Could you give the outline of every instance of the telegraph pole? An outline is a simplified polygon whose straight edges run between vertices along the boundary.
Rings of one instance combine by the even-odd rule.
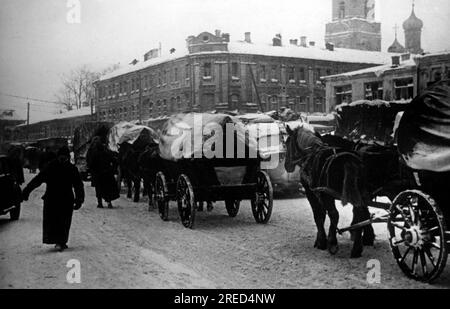
[[[31,103],[27,102],[27,121],[26,134],[26,138],[28,142],[29,136],[29,132],[30,116],[30,104]]]

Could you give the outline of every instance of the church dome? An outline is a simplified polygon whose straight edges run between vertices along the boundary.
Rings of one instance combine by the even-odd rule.
[[[422,29],[423,27],[423,21],[416,16],[413,8],[411,15],[403,24],[404,31],[405,30],[418,29]]]
[[[406,51],[405,47],[402,46],[396,38],[392,45],[388,48],[388,52],[391,53],[402,53],[406,52]]]

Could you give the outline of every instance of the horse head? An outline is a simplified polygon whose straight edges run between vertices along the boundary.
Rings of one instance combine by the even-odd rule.
[[[322,146],[323,144],[320,138],[311,128],[302,126],[292,129],[287,125],[286,129],[288,136],[286,142],[286,153],[285,168],[288,173],[294,172],[296,165],[301,161],[304,156],[308,154],[308,150],[316,147],[317,146]]]

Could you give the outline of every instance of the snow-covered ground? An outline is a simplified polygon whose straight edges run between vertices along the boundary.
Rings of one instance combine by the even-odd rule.
[[[32,193],[30,201],[23,204],[22,217],[18,222],[9,222],[7,217],[0,217],[0,288],[419,288],[448,288],[450,284],[450,267],[433,287],[407,279],[397,266],[390,252],[385,225],[376,225],[377,240],[374,248],[366,248],[361,259],[349,260],[351,245],[348,235],[339,236],[340,250],[336,257],[314,249],[315,227],[309,205],[304,198],[275,200],[272,219],[267,226],[257,225],[252,216],[249,203],[244,201],[239,215],[235,219],[228,218],[223,203],[217,203],[213,212],[198,213],[195,230],[186,230],[179,222],[175,204],[171,203],[170,222],[162,222],[155,210],[149,212],[145,200],[137,204],[130,202],[123,197],[115,203],[116,209],[97,209],[94,190],[86,183],[87,200],[83,208],[74,215],[69,245],[70,249],[62,253],[56,253],[49,247],[41,244],[42,204],[41,196],[44,186]],[[69,284],[65,278],[70,269],[65,266],[70,259],[79,259],[81,268],[81,284]],[[381,267],[381,284],[369,284],[366,279],[368,271],[367,264],[370,259],[379,259]],[[351,208],[341,209],[341,226],[350,223]]]

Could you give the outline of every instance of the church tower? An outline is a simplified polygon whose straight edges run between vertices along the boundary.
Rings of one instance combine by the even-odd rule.
[[[405,47],[410,53],[415,54],[422,54],[423,50],[421,47],[421,38],[423,23],[415,14],[414,5],[414,1],[411,15],[403,24],[405,35]]]
[[[332,0],[332,12],[333,20],[326,25],[326,32],[325,39],[326,43],[332,43],[337,47],[373,51],[381,51],[381,24],[375,21],[375,0]]]

